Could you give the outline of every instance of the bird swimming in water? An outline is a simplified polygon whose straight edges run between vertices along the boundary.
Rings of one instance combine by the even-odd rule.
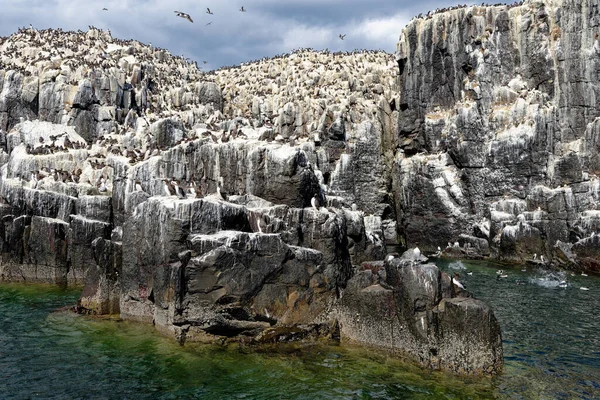
[[[193,21],[189,14],[182,12],[178,11],[174,11],[177,15],[177,16],[188,20],[193,23]]]
[[[580,290],[587,291],[589,291],[589,288],[585,287],[580,287]]]
[[[212,15],[214,15],[213,12],[211,12],[210,8],[207,7],[207,9],[206,13]]]
[[[507,278],[508,276],[505,272],[504,270],[499,270],[495,273],[497,273],[497,279],[502,278]]]
[[[344,40],[344,39],[346,35],[347,34],[339,34],[339,38],[342,40]]]
[[[568,286],[568,284],[566,280],[564,280],[559,283],[558,287],[563,288],[567,288]]]
[[[319,210],[320,206],[320,203],[318,198],[318,194],[314,194],[314,195],[311,200],[311,204],[312,206],[315,210]]]

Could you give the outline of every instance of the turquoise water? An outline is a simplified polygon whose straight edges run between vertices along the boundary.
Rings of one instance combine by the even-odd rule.
[[[169,339],[156,334],[152,327],[109,319],[91,318],[56,309],[76,302],[78,291],[63,291],[53,287],[0,284],[0,399],[7,399],[169,399],[190,398],[213,399],[232,398],[257,399],[379,399],[600,398],[600,319],[594,314],[600,305],[600,279],[592,277],[568,277],[570,287],[559,289],[548,275],[505,268],[510,278],[496,280],[496,266],[481,263],[440,264],[444,270],[458,271],[467,288],[492,305],[502,326],[506,364],[504,374],[493,379],[458,377],[439,372],[424,371],[410,364],[365,350],[332,346],[284,347],[253,349],[245,347],[189,346],[181,347]],[[580,291],[579,286],[588,286],[590,291]],[[517,285],[516,279],[526,281],[524,285]],[[469,277],[463,267],[474,273]]]

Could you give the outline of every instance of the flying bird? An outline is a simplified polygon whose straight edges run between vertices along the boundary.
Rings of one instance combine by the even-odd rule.
[[[106,8],[101,9],[104,11],[108,11],[108,9]]]
[[[246,12],[246,8],[245,10],[244,6],[242,6],[239,11],[244,12]]]
[[[344,39],[346,35],[347,34],[340,34],[339,37],[341,40],[345,40]]]
[[[212,24],[212,21],[211,21],[204,26],[208,26]]]
[[[182,12],[178,11],[174,11],[177,15],[179,17],[184,18],[188,20],[193,23],[193,21],[189,14]]]
[[[211,12],[210,8],[207,7],[207,12],[206,10],[207,14],[213,15],[213,12]]]

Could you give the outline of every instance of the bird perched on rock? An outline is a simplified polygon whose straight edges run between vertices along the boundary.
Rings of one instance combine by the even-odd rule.
[[[189,196],[192,198],[198,198],[202,197],[200,188],[193,179],[190,183],[189,188],[188,186]]]
[[[464,285],[457,279],[459,276],[456,272],[455,275],[452,277],[451,278],[452,283],[461,289],[465,289]]]
[[[217,185],[217,194],[222,200],[227,201],[228,199],[228,194],[225,192],[223,192],[221,187],[222,183],[222,178],[219,183]]]
[[[108,190],[106,185],[106,181],[104,177],[103,176],[100,180],[99,186],[98,187],[98,191],[102,193],[106,192]]]
[[[416,258],[420,258],[421,254],[421,252],[419,248],[417,247],[416,246],[413,250],[414,255]]]
[[[185,189],[182,187],[181,186],[178,180],[174,179],[173,179],[172,183],[175,189],[175,193],[178,197],[182,199],[186,198]]]
[[[38,177],[36,173],[34,172],[32,172],[31,175],[30,183],[31,183],[30,187],[33,189],[35,189],[37,185]]]
[[[178,11],[174,11],[177,15],[177,16],[188,20],[193,23],[193,21],[189,14],[182,12]]]
[[[135,183],[135,191],[143,191],[141,184],[139,180],[136,180]]]
[[[314,195],[311,200],[311,204],[312,206],[315,210],[319,210],[320,208],[320,203],[318,198],[318,194],[314,194]]]
[[[173,185],[166,179],[163,179],[163,194],[166,196],[170,196],[175,195],[175,189]]]

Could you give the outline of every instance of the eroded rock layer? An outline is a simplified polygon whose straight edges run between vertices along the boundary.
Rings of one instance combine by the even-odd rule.
[[[0,42],[0,197],[2,259],[0,279],[85,285],[77,309],[92,313],[119,313],[123,318],[155,324],[157,329],[180,340],[272,342],[325,338],[355,342],[406,354],[425,366],[469,373],[496,373],[503,365],[499,325],[488,307],[459,289],[450,278],[411,249],[402,259],[387,255],[386,245],[399,243],[396,220],[402,216],[393,187],[395,167],[399,109],[396,65],[392,55],[369,51],[344,54],[304,51],[205,74],[184,59],[134,41],[122,41],[94,28],[86,32],[24,29]]]
[[[449,250],[473,257],[488,256],[514,262],[534,261],[557,264],[574,269],[600,271],[599,231],[600,225],[599,191],[600,181],[598,128],[600,113],[598,106],[600,53],[598,22],[600,18],[598,0],[531,0],[517,6],[496,6],[459,8],[413,20],[402,33],[397,51],[400,74],[400,108],[397,143],[402,150],[396,154],[393,184],[399,228],[408,243],[430,249],[449,246]]]

